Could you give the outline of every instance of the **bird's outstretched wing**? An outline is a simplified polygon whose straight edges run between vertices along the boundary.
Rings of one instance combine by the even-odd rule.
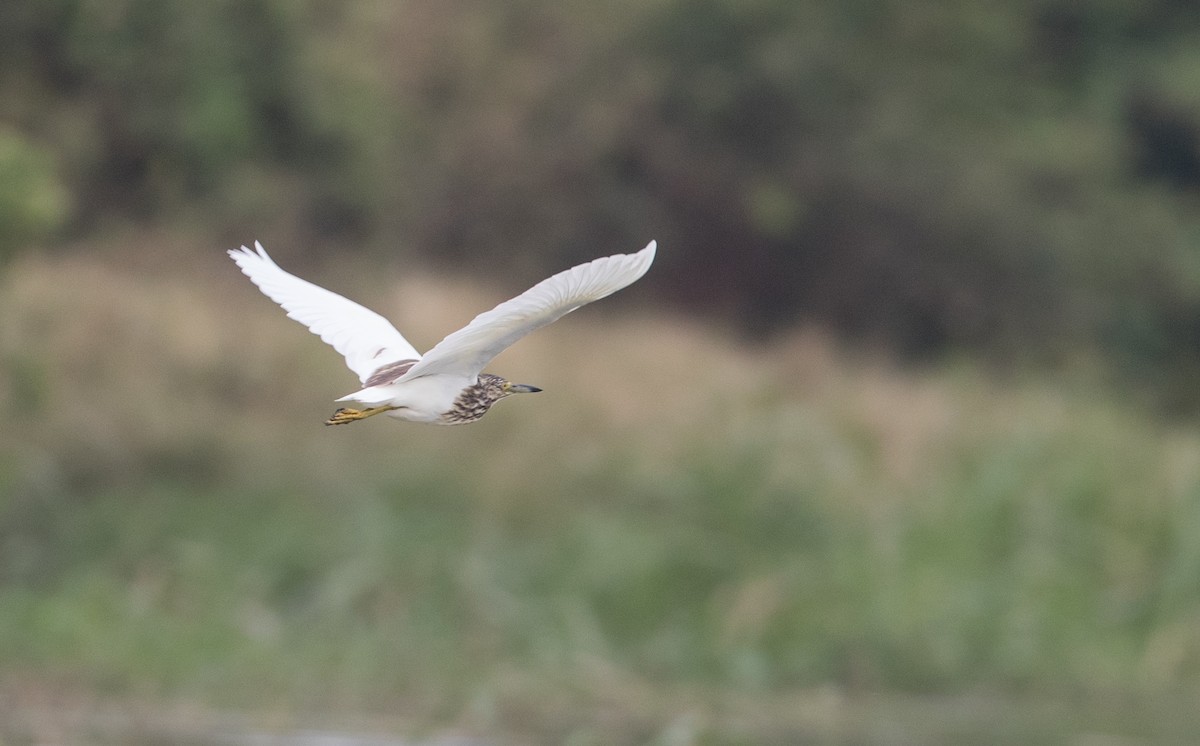
[[[347,365],[365,383],[372,373],[384,364],[407,359],[420,359],[420,355],[404,337],[382,316],[352,301],[282,270],[267,254],[260,243],[256,242],[254,251],[244,246],[228,252],[241,269],[262,292],[285,309],[289,317],[300,322],[345,357]]]
[[[656,242],[652,241],[641,252],[606,257],[573,267],[544,280],[520,295],[477,316],[465,327],[449,335],[434,347],[399,380],[410,380],[414,378],[439,374],[461,375],[473,379],[491,359],[525,335],[588,303],[601,299],[629,285],[645,274],[655,257]]]

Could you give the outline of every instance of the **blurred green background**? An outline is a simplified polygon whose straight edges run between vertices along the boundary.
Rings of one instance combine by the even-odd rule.
[[[1200,6],[1169,0],[914,2],[879,0],[406,1],[262,0],[6,0],[0,7],[0,742],[235,743],[318,731],[385,734],[396,743],[742,744],[1193,743],[1200,735],[1200,28]],[[355,382],[338,357],[256,292],[223,252],[259,238],[284,267],[384,312],[420,348],[552,272],[594,257],[637,249],[658,238],[660,258],[644,281],[521,342],[491,368],[547,390],[463,429],[376,422],[329,430],[319,424]]]

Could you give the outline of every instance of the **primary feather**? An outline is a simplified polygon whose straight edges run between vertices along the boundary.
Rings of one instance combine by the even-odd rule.
[[[345,357],[347,366],[365,383],[372,373],[383,365],[405,359],[420,359],[419,353],[384,317],[352,301],[282,270],[267,254],[258,241],[253,251],[245,246],[228,252],[241,269],[262,292],[285,309],[288,316],[300,322]]]
[[[653,241],[639,253],[606,257],[568,269],[542,281],[520,295],[476,316],[467,326],[449,335],[436,345],[399,380],[405,380],[442,373],[450,373],[475,377],[499,353],[527,334],[558,319],[583,305],[603,298],[629,285],[645,274],[654,259],[657,243]]]

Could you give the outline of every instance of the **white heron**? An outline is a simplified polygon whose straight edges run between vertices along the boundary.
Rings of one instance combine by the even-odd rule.
[[[345,357],[347,366],[358,376],[364,387],[337,400],[364,404],[364,409],[339,408],[325,424],[345,424],[383,413],[402,420],[449,425],[470,423],[482,417],[495,402],[512,394],[538,392],[540,388],[524,384],[515,384],[499,376],[481,371],[495,356],[527,334],[588,303],[599,300],[633,283],[645,274],[655,257],[656,242],[652,241],[639,252],[601,258],[555,274],[520,295],[476,316],[468,325],[444,338],[423,356],[384,317],[352,301],[282,270],[257,241],[253,250],[245,247],[227,252],[256,286],[298,321]]]

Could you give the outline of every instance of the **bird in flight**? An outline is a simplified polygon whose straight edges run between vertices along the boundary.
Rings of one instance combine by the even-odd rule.
[[[655,257],[656,242],[652,241],[639,252],[596,259],[551,276],[520,295],[476,316],[468,325],[446,337],[423,356],[384,317],[352,301],[282,270],[257,241],[253,250],[245,247],[227,252],[250,279],[269,298],[345,357],[347,365],[357,375],[364,387],[336,401],[358,402],[363,409],[339,408],[324,424],[341,425],[385,413],[400,420],[449,425],[478,421],[494,403],[512,394],[539,392],[541,388],[515,383],[482,370],[495,356],[527,334],[588,303],[599,300],[633,283],[645,274]]]

